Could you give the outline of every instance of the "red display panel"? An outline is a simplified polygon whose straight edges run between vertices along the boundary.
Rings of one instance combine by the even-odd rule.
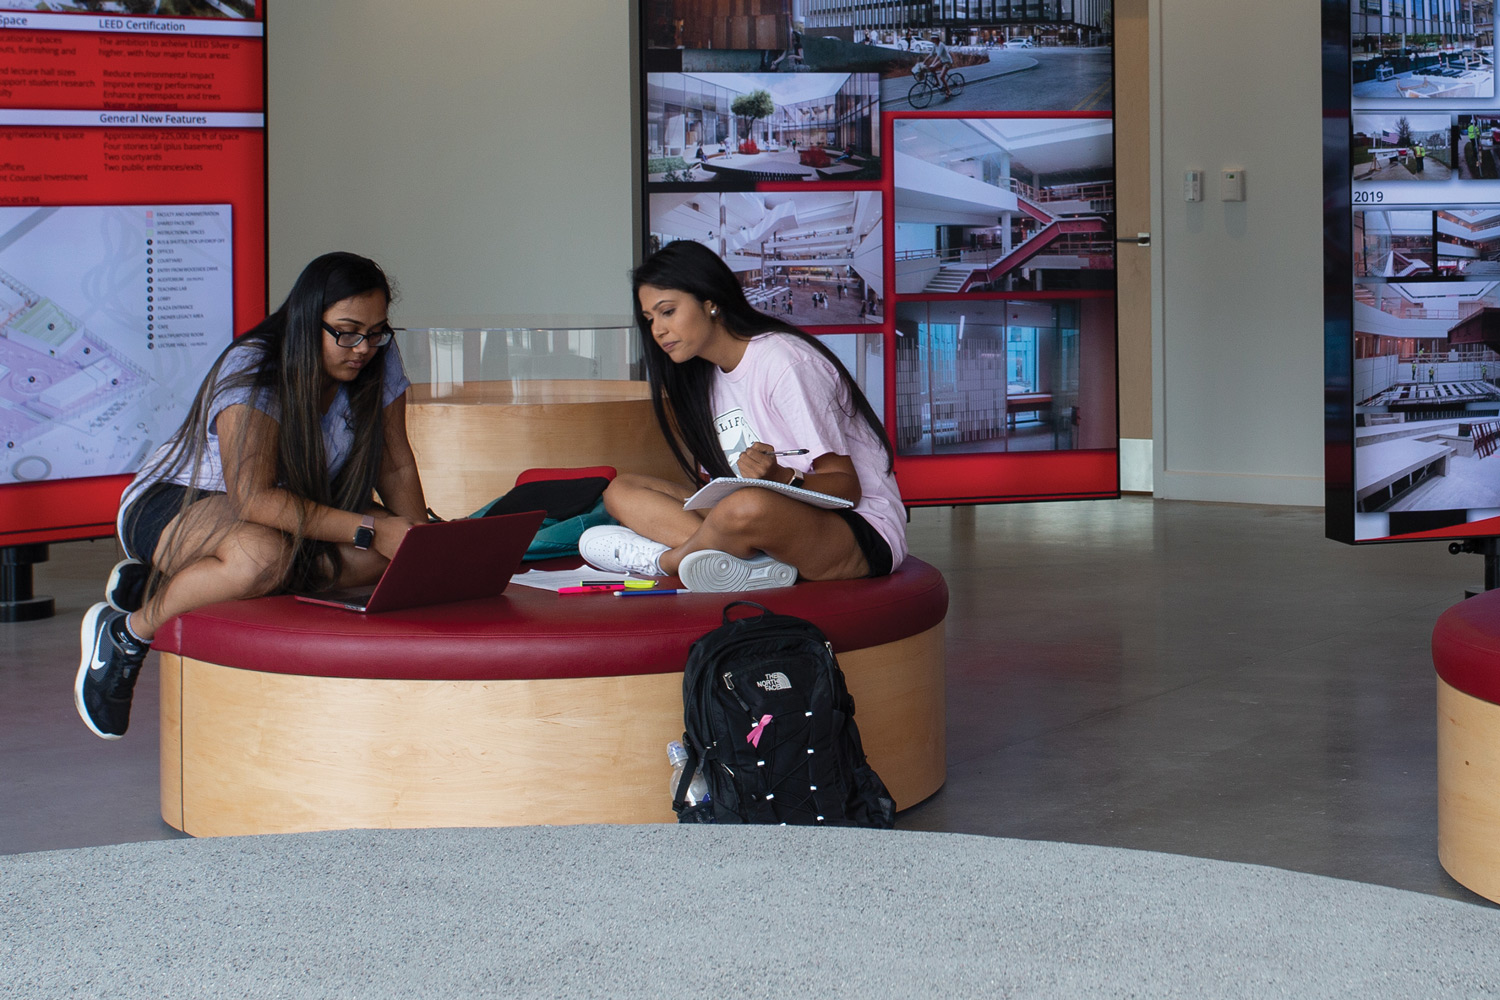
[[[711,247],[737,275],[752,305],[828,340],[886,422],[903,500],[911,506],[1119,496],[1112,43],[1108,2],[1074,0],[1038,5],[872,5],[756,0],[741,12],[707,0],[643,0],[642,9],[643,245],[647,253],[676,240],[692,240]]]
[[[259,7],[240,0],[178,4],[198,17],[126,17],[31,10],[39,4],[0,4],[0,292],[0,545],[111,535],[120,492],[147,455],[179,424],[204,372],[231,337],[264,317],[266,289],[264,34]]]

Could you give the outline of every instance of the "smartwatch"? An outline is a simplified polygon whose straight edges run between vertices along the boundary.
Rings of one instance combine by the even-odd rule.
[[[787,485],[793,487],[801,488],[804,480],[804,476],[802,472],[792,469],[792,476]]]
[[[354,532],[352,541],[355,548],[361,550],[368,550],[375,540],[374,519],[373,515],[367,514],[363,517],[361,524]]]

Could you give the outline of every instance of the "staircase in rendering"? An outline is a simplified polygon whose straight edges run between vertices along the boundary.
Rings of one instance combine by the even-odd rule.
[[[1107,222],[1100,216],[1063,217],[1054,215],[1024,198],[1018,197],[1020,208],[1029,217],[1042,224],[1040,229],[1010,251],[992,262],[985,260],[963,260],[943,265],[924,288],[924,294],[963,293],[975,285],[994,281],[1023,265],[1063,237],[1076,234],[1095,234],[1105,232]]]

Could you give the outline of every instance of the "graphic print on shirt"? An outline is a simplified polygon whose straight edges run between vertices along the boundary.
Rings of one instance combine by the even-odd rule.
[[[740,455],[759,439],[754,430],[750,425],[742,408],[737,407],[715,417],[715,425],[719,438],[719,443],[727,458],[730,467],[737,475],[736,464]]]

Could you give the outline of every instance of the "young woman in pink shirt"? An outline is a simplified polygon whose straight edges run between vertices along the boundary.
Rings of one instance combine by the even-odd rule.
[[[677,241],[656,253],[633,273],[638,319],[657,420],[693,486],[640,475],[620,475],[605,493],[606,508],[621,525],[590,529],[579,542],[582,555],[597,570],[646,576],[677,575],[690,591],[734,591],[791,585],[798,579],[827,580],[886,575],[905,557],[905,513],[892,470],[892,450],[882,424],[844,366],[821,342],[789,324],[752,308],[732,270],[708,248],[690,241]],[[849,510],[825,510],[768,489],[740,489],[707,511],[683,511],[683,501],[695,491],[704,474],[776,481],[847,499],[855,505]]]

